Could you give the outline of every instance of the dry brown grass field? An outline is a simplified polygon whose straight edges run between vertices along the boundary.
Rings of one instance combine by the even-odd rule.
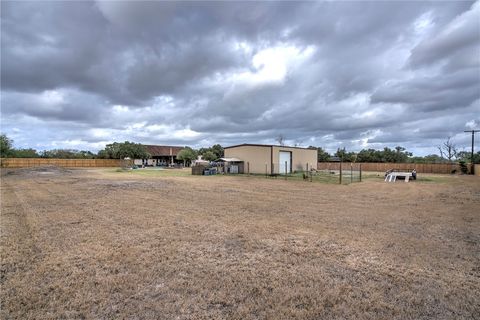
[[[359,183],[340,185],[255,177],[225,176],[201,177],[170,171],[166,173],[116,172],[112,170],[72,170],[45,168],[2,171],[1,192],[1,319],[472,319],[480,317],[480,178],[470,176],[436,176],[410,183],[386,183],[374,177]]]

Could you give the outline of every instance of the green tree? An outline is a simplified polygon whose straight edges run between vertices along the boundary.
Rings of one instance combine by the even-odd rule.
[[[383,162],[393,163],[397,162],[395,160],[396,158],[395,151],[387,147],[385,147],[383,151]]]
[[[224,148],[219,144],[215,144],[210,148],[213,153],[215,154],[216,159],[220,158],[224,156]]]
[[[352,162],[356,161],[356,154],[353,152],[347,152],[345,148],[340,149],[339,147],[334,155],[335,156],[339,158],[344,162]]]
[[[407,162],[409,158],[412,154],[409,152],[405,151],[405,148],[397,146],[394,151],[391,149],[387,147],[384,148],[383,153],[383,158],[384,162],[394,163]]]
[[[92,159],[96,158],[96,155],[90,151],[86,150],[82,150],[78,152],[78,156],[81,158],[86,159]]]
[[[198,154],[203,156],[204,160],[205,158],[206,160],[205,155],[208,151],[209,152],[213,153],[215,155],[214,160],[220,158],[224,156],[224,149],[220,144],[216,144],[211,147],[207,148],[201,148],[198,150]]]
[[[98,156],[100,158],[122,159],[126,158],[137,159],[147,159],[151,157],[151,156],[147,151],[144,145],[127,141],[121,143],[115,142],[111,144],[106,145],[104,150],[99,151]]]
[[[322,148],[320,147],[309,146],[308,148],[317,150],[317,161],[320,162],[327,162],[330,160],[331,156],[331,155]]]
[[[399,163],[403,163],[408,162],[410,156],[411,158],[412,154],[413,153],[406,151],[406,149],[404,147],[398,146],[396,147],[395,148],[395,162]]]
[[[13,152],[13,153],[12,157],[19,158],[38,158],[39,156],[39,155],[36,150],[29,148],[27,149],[15,149]]]
[[[13,149],[13,140],[9,138],[8,138],[6,134],[1,134],[0,137],[0,157],[8,157],[12,155]]]
[[[317,158],[318,162],[325,162],[330,160],[331,156],[328,152],[323,149],[324,148],[319,147],[317,150]]]
[[[460,169],[463,174],[467,174],[468,172],[468,168],[466,162],[464,160],[460,160],[459,163]]]
[[[177,159],[182,161],[184,162],[184,166],[191,163],[197,156],[195,151],[192,148],[188,147],[183,148],[185,149],[180,150],[176,157]]]
[[[203,159],[207,161],[213,161],[219,158],[216,154],[211,151],[208,151],[203,154]]]
[[[471,152],[463,151],[459,152],[458,152],[457,156],[460,161],[464,161],[466,163],[471,163]],[[480,163],[480,152],[476,152],[478,153],[474,153],[473,162],[473,163],[478,164]]]
[[[47,150],[43,151],[40,153],[40,157],[44,158],[63,159],[86,159],[85,154],[87,152],[92,152],[88,151],[80,151],[73,149],[53,149],[51,150]]]
[[[107,150],[103,149],[98,152],[96,157],[102,159],[109,159],[110,157],[110,156]]]
[[[210,148],[207,148],[203,147],[199,149],[198,150],[198,154],[201,155],[205,154],[207,151],[210,151]]]
[[[106,145],[105,149],[99,151],[97,156],[100,158],[109,159],[119,159],[119,155],[120,143],[114,142],[114,143]]]
[[[409,158],[409,162],[416,163],[443,163],[447,162],[447,160],[435,154],[431,154],[423,157],[417,156]]]
[[[358,153],[357,157],[357,161],[360,162],[383,162],[383,152],[378,150],[372,149],[363,149]]]
[[[43,158],[69,159],[90,159],[95,158],[95,154],[89,151],[85,151],[83,150],[81,151],[73,149],[54,149],[50,150],[46,150],[41,152],[39,156]]]

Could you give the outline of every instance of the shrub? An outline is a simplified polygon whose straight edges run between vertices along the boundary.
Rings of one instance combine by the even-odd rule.
[[[468,168],[465,162],[466,161],[461,160],[463,161],[459,161],[459,163],[460,169],[463,174],[467,174],[468,172]]]

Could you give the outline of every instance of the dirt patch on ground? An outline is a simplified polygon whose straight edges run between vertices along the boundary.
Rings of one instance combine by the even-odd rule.
[[[2,176],[1,196],[1,317],[22,319],[51,318],[212,319],[321,319],[347,318],[368,319],[471,319],[480,315],[480,216],[480,178],[465,176],[446,176],[444,182],[385,183],[375,180],[344,186],[244,177],[142,177],[99,170],[48,169],[20,170]]]
[[[12,175],[17,175],[26,177],[37,176],[47,175],[58,176],[64,176],[72,173],[72,170],[66,168],[50,165],[52,166],[41,166],[28,168],[8,169],[1,169],[1,176]]]

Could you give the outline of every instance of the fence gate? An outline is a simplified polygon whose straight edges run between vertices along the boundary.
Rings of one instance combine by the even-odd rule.
[[[362,164],[358,163],[339,163],[339,183],[342,184],[348,184],[356,182],[361,182],[362,180]]]

